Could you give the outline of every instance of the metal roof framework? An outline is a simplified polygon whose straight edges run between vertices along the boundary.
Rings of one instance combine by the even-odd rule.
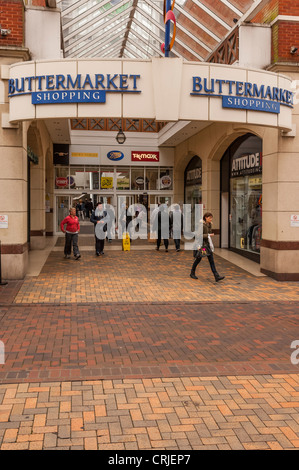
[[[96,58],[100,57],[145,59],[153,57],[164,57],[161,46],[165,39],[165,30],[163,8],[163,0],[57,0],[57,7],[61,9],[62,31],[64,46],[64,54],[66,58]],[[173,11],[176,18],[176,36],[173,48],[170,53],[170,57],[181,57],[187,60],[204,61],[243,16],[248,11],[261,0],[176,0]]]

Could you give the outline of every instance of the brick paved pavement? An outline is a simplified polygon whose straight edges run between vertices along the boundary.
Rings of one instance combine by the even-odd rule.
[[[44,449],[127,450],[158,450],[241,449],[295,449],[299,447],[299,419],[298,410],[299,378],[297,374],[285,376],[251,376],[166,378],[80,381],[51,383],[0,385],[0,436],[1,450],[18,449]]]
[[[58,449],[158,450],[221,449],[295,449],[299,447],[299,365],[291,365],[291,341],[299,339],[298,316],[298,283],[279,283],[266,277],[256,278],[226,261],[216,258],[217,267],[227,278],[217,285],[213,280],[207,262],[200,267],[198,282],[189,278],[190,253],[110,252],[97,259],[91,252],[84,252],[81,261],[63,260],[61,252],[52,252],[40,275],[0,287],[0,340],[5,344],[5,364],[0,366],[0,449]]]
[[[197,269],[198,281],[193,280],[189,277],[191,265],[193,260],[191,251],[172,252],[166,253],[162,248],[160,252],[153,251],[107,252],[104,256],[96,257],[93,252],[83,252],[80,261],[63,259],[63,252],[52,252],[44,268],[38,277],[25,280],[15,299],[15,303],[44,303],[109,302],[127,302],[212,301],[229,301],[288,300],[299,301],[299,287],[298,282],[280,283],[268,277],[255,277],[219,257],[215,256],[216,265],[220,273],[226,276],[225,280],[216,284],[207,260],[203,260]]]

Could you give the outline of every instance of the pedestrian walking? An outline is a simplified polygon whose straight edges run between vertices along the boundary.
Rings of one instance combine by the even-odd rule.
[[[190,276],[193,279],[198,279],[195,274],[196,268],[200,262],[203,256],[207,256],[210,266],[215,278],[216,282],[224,279],[224,276],[219,275],[216,269],[213,255],[214,247],[211,238],[215,235],[212,231],[212,222],[213,216],[210,212],[206,212],[203,217],[202,228],[202,244],[200,247],[198,244],[198,236],[197,238],[195,247],[194,254],[195,259],[192,266]]]
[[[112,206],[109,204],[104,204],[104,209],[107,213],[108,218],[107,225],[106,237],[108,241],[108,243],[111,243],[112,241],[112,237],[114,240],[115,236],[115,212],[113,206]]]
[[[131,239],[131,228],[132,216],[129,212],[127,204],[123,204],[121,210],[121,212],[119,218],[119,235],[121,235],[121,238],[124,233],[128,232]]]
[[[79,215],[84,222],[85,207],[85,203],[80,200],[79,203]]]
[[[78,237],[80,230],[80,226],[78,217],[76,215],[76,208],[71,208],[69,216],[65,217],[60,224],[61,230],[65,234],[65,238],[64,257],[69,259],[71,255],[72,248],[73,246],[73,251],[74,257],[78,260],[81,256],[79,251],[78,242]]]
[[[104,247],[107,229],[107,224],[109,220],[107,213],[103,208],[103,202],[98,202],[96,209],[92,213],[90,219],[91,222],[94,223],[95,233],[95,247],[97,256],[104,255]]]
[[[162,238],[164,243],[165,248],[165,252],[168,252],[169,240],[169,232],[170,228],[169,217],[168,211],[164,204],[161,204],[155,218],[153,225],[153,229],[157,234],[157,239],[156,250],[159,251],[161,243]]]
[[[170,214],[170,226],[175,245],[175,248],[178,253],[180,250],[181,237],[183,230],[183,215],[181,210],[179,204],[175,204],[174,209]]]

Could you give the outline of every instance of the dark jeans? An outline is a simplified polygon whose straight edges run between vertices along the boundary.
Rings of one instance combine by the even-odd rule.
[[[65,241],[64,254],[67,255],[71,255],[72,247],[73,245],[73,252],[74,256],[78,255],[79,254],[78,241],[78,233],[72,233],[66,232],[65,235]]]
[[[162,240],[164,241],[165,250],[166,249],[168,249],[169,244],[169,240],[167,239]],[[158,250],[161,244],[161,238],[157,238],[157,246]]]
[[[175,246],[176,250],[179,249],[180,249],[180,241],[182,240],[178,239],[174,239]]]
[[[211,253],[208,257],[208,259],[211,269],[214,275],[215,273],[216,275],[217,271],[215,265],[214,259],[213,257],[213,253]],[[202,258],[203,257],[197,257],[199,258],[195,258],[194,262],[191,269],[192,272],[195,273],[196,268],[200,262]]]
[[[100,239],[96,237],[95,238],[95,244],[96,252],[98,253],[102,253],[104,249],[104,247],[105,239]]]

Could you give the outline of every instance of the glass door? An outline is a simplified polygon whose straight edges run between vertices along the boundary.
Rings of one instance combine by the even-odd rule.
[[[69,215],[69,210],[71,206],[70,196],[65,195],[67,196],[56,196],[56,232],[61,233],[60,224],[63,219]]]

